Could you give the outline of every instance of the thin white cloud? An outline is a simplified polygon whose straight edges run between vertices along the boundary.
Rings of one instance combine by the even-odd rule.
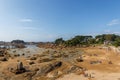
[[[105,33],[109,33],[112,32],[108,29],[109,30],[104,30]]]
[[[39,28],[33,27],[21,27],[21,29],[28,30],[37,30]]]
[[[120,36],[120,32],[112,32],[115,34],[119,34]]]
[[[113,19],[112,21],[107,24],[107,26],[111,26],[120,24],[120,20],[118,19]]]
[[[30,19],[26,19],[28,18],[24,19],[20,19],[20,22],[32,22],[34,20]]]

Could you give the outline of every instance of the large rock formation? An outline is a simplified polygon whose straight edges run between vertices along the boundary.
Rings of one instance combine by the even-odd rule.
[[[62,64],[62,62],[61,61],[58,61],[54,62],[50,64],[45,65],[39,68],[39,70],[37,72],[36,76],[46,75],[47,73],[52,71],[57,68],[59,68]]]

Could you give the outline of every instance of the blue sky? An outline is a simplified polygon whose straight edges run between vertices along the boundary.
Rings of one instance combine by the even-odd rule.
[[[75,35],[94,35],[106,33],[111,33],[120,34],[120,0],[0,0],[0,40],[5,41],[10,41],[14,39],[21,39],[27,41],[54,41],[56,38],[63,37],[64,39],[68,39],[74,36]]]

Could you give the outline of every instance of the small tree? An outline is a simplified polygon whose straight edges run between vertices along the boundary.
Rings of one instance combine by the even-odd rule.
[[[64,42],[63,38],[59,38],[55,40],[55,44],[60,45],[58,44],[63,44],[65,41]]]
[[[113,43],[113,45],[117,47],[120,46],[120,37],[117,37]]]

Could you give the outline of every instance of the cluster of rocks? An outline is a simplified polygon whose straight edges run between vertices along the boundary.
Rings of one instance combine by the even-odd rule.
[[[61,67],[63,63],[60,61],[56,61],[46,64],[34,67],[34,70],[31,65],[31,68],[33,69],[28,68],[27,70],[25,67],[24,65],[23,67],[23,63],[19,61],[16,65],[17,66],[12,67],[14,66],[9,66],[8,68],[9,72],[16,74],[14,75],[16,76],[11,76],[10,75],[9,80],[22,80],[20,79],[29,80],[36,80],[36,78],[42,77],[46,77],[48,73],[49,73],[56,70]],[[18,74],[20,75],[15,75]]]
[[[6,49],[0,49],[0,61],[7,61],[10,56],[10,53],[9,55]]]
[[[16,76],[12,76],[11,75],[10,80],[35,80],[40,77],[44,77],[47,78],[49,74],[49,78],[51,74],[53,76],[51,77],[56,77],[60,76],[59,77],[65,74],[72,73],[80,72],[84,71],[84,68],[80,67],[81,66],[74,65],[73,66],[72,61],[76,59],[77,62],[82,62],[84,61],[82,56],[80,56],[78,51],[71,50],[67,51],[51,50],[46,50],[46,51],[42,53],[44,54],[35,54],[30,56],[25,59],[21,58],[24,56],[20,57],[18,57],[20,55],[14,55],[14,57],[17,57],[16,59],[22,60],[17,62],[13,62],[15,63],[14,67],[13,65],[7,67],[7,70],[14,75]],[[0,61],[6,61],[9,59],[5,57],[7,53],[5,54],[1,54],[2,57],[0,57]],[[16,53],[16,51],[13,51],[13,53]],[[25,62],[23,61],[26,60]],[[11,54],[10,56],[12,56]],[[24,66],[23,64],[24,62]],[[41,78],[40,80],[42,80]],[[48,79],[44,79],[46,80]],[[78,57],[79,56],[81,57]],[[76,58],[77,57],[79,58]],[[20,75],[17,75],[18,74]],[[20,77],[22,78],[19,78]]]
[[[15,74],[20,74],[22,75],[18,76],[19,79],[19,77],[23,77],[20,79],[24,78],[22,79],[28,78],[25,80],[34,80],[40,77],[50,77],[55,79],[56,78],[59,76],[62,76],[63,74],[74,73],[78,72],[83,73],[81,72],[85,70],[86,69],[75,65],[67,66],[65,69],[65,63],[64,65],[62,61],[55,61],[42,65],[34,67],[34,69],[27,68],[31,70],[28,70],[24,67],[22,62],[19,61],[16,66],[17,67],[10,67],[8,68],[10,72],[14,73]],[[15,80],[17,76],[15,76],[10,78],[12,78],[12,80]],[[32,62],[31,64],[33,64]]]
[[[0,52],[0,57],[2,57],[6,55],[7,53],[8,52],[4,49],[1,49]]]

